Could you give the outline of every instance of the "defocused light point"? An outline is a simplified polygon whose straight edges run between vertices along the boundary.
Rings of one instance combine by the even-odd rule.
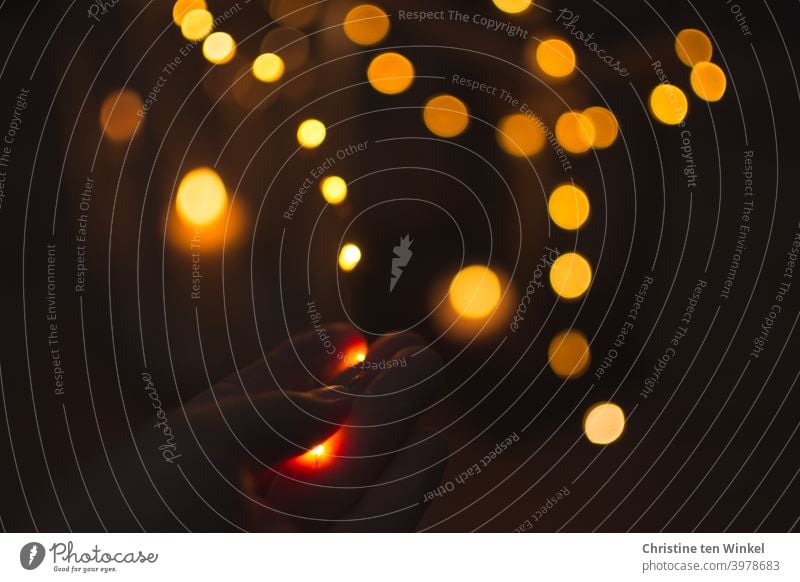
[[[185,222],[199,226],[205,225],[213,222],[221,216],[227,205],[227,195],[225,186],[221,178],[212,168],[202,167],[191,171],[182,179],[178,188],[176,199],[176,208],[179,215]]]
[[[182,35],[188,40],[194,41],[198,41],[202,40],[212,32],[214,25],[214,20],[212,14],[204,9],[193,9],[186,13],[182,19],[181,28]]]
[[[348,272],[353,270],[358,264],[362,258],[362,254],[360,249],[356,244],[348,243],[342,247],[339,256],[339,265],[342,270]]]
[[[478,319],[487,317],[496,309],[500,302],[502,290],[499,278],[491,269],[480,265],[474,265],[462,269],[452,280],[449,290],[449,299],[451,305],[459,315],[467,318]]]
[[[536,50],[536,60],[539,67],[544,73],[552,77],[561,78],[568,76],[573,73],[576,67],[576,55],[570,44],[565,40],[558,38],[552,38],[543,41],[539,44]]]
[[[353,42],[360,45],[365,46],[373,45],[379,42],[388,34],[390,26],[390,22],[386,13],[380,7],[370,4],[363,4],[355,7],[350,10],[344,19],[343,28],[346,36]]]
[[[584,431],[587,438],[591,443],[602,445],[606,445],[614,442],[621,436],[625,428],[625,416],[623,410],[616,404],[609,402],[605,402],[596,404],[587,411],[584,420]]]
[[[298,128],[297,133],[297,139],[299,144],[306,149],[312,149],[317,147],[322,144],[325,139],[327,131],[325,125],[320,121],[316,119],[310,119],[302,122]]]
[[[577,253],[569,252],[558,257],[551,267],[550,274],[551,287],[556,294],[565,299],[576,299],[584,294],[591,284],[592,274],[591,266],[583,256]]]
[[[223,32],[214,32],[207,37],[203,44],[203,55],[210,63],[218,65],[227,63],[236,55],[236,44],[233,38],[230,34]]]
[[[367,71],[367,77],[372,87],[379,92],[391,95],[401,93],[410,87],[414,79],[414,68],[412,63],[404,56],[394,52],[380,54],[375,57],[370,64]]]
[[[467,107],[462,101],[451,95],[440,95],[430,99],[424,107],[423,116],[426,127],[437,136],[448,138],[454,137],[465,131],[469,123],[469,119]]]
[[[551,218],[556,225],[566,230],[575,230],[581,227],[585,223],[589,216],[590,210],[590,204],[587,196],[583,190],[572,184],[563,184],[555,189],[551,194],[548,204],[548,210]]]

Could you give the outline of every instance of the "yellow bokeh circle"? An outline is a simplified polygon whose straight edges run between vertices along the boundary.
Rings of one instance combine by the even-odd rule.
[[[496,134],[498,143],[505,152],[516,157],[528,157],[536,154],[544,147],[546,137],[542,126],[529,116],[521,114],[512,114],[502,118],[499,122]]]
[[[299,144],[306,149],[312,149],[317,147],[322,144],[325,139],[327,131],[325,125],[320,121],[316,119],[310,119],[302,122],[298,128],[297,133],[297,139]]]
[[[176,197],[176,209],[180,217],[187,223],[198,226],[207,225],[218,219],[226,208],[228,199],[224,183],[216,171],[207,167],[201,167],[193,170],[186,174],[179,185]]]
[[[454,137],[465,131],[469,123],[469,116],[467,107],[462,101],[451,95],[440,95],[430,99],[424,107],[423,116],[426,127],[437,136],[449,138]]]
[[[594,126],[590,118],[582,113],[574,111],[570,111],[561,115],[557,121],[556,126],[556,137],[560,145],[566,150],[572,153],[583,153],[589,150],[594,143],[596,134]]]
[[[172,12],[173,20],[176,25],[181,26],[185,15],[189,12],[196,9],[205,10],[207,7],[205,0],[178,0],[174,3]]]
[[[542,41],[536,48],[536,61],[540,69],[546,74],[552,77],[559,78],[568,76],[574,72],[576,65],[576,55],[570,44],[565,40],[558,38],[553,38]]]
[[[668,125],[676,125],[681,123],[685,118],[688,112],[688,100],[684,92],[679,88],[673,85],[667,84],[660,84],[650,93],[649,104],[652,113],[657,120]]]
[[[461,270],[452,279],[449,290],[449,301],[454,310],[461,316],[471,319],[479,319],[487,317],[499,306],[502,290],[499,278],[491,269],[481,265],[472,265]]]
[[[712,43],[706,34],[699,30],[695,29],[684,29],[678,33],[675,42],[675,51],[680,60],[687,66],[694,66],[698,63],[708,61],[711,59],[713,51]]]
[[[609,402],[603,402],[594,405],[587,412],[584,417],[583,424],[584,432],[588,440],[594,444],[605,445],[612,443],[618,439],[623,434],[626,422],[623,410],[616,404]]]
[[[236,44],[233,38],[230,34],[223,32],[215,32],[206,37],[202,48],[204,57],[211,63],[219,65],[227,63],[232,60],[236,53]]]
[[[551,194],[548,203],[548,208],[549,214],[554,223],[566,230],[575,230],[581,227],[585,223],[589,216],[590,212],[590,203],[586,194],[582,189],[569,183],[558,186]]]
[[[339,204],[346,199],[348,190],[346,181],[338,176],[328,176],[320,183],[320,189],[324,199],[330,204],[335,205]]]
[[[611,111],[603,107],[598,106],[594,106],[583,111],[583,114],[591,121],[595,131],[595,136],[592,147],[602,149],[611,146],[617,139],[619,129],[617,119]]]
[[[267,83],[273,83],[281,79],[285,71],[285,63],[281,57],[274,53],[263,53],[256,58],[253,63],[252,68],[253,75],[260,81]]]
[[[376,56],[371,62],[367,71],[367,77],[372,87],[382,93],[391,95],[401,93],[410,87],[414,79],[414,68],[410,60],[398,53],[388,52]]]
[[[691,86],[696,95],[705,101],[714,102],[719,101],[724,95],[727,85],[726,75],[722,69],[714,63],[706,62],[700,62],[693,67],[690,77]]]
[[[359,247],[351,242],[343,246],[340,252],[338,262],[341,269],[347,272],[352,271],[359,263],[362,257],[362,253]]]
[[[561,254],[553,263],[550,270],[550,281],[552,289],[556,294],[565,299],[576,299],[582,296],[589,288],[592,278],[592,269],[586,258],[575,252]]]
[[[574,330],[566,330],[555,335],[550,342],[548,349],[548,361],[553,372],[559,377],[565,379],[574,379],[583,375],[588,368],[591,360],[591,354],[588,342],[584,334]]]
[[[353,42],[360,45],[365,46],[373,45],[379,42],[389,33],[390,23],[388,16],[380,7],[370,4],[363,4],[354,7],[347,14],[344,20],[343,27],[346,36]]]
[[[194,41],[198,41],[202,40],[212,32],[214,25],[214,20],[212,14],[204,9],[194,9],[187,12],[183,17],[181,24],[181,30],[182,34],[187,40]]]
[[[103,101],[101,105],[99,117],[100,126],[105,136],[113,141],[124,141],[131,137],[135,132],[141,119],[138,114],[143,106],[142,100],[135,91],[128,89],[111,92]]]
[[[517,14],[525,11],[533,4],[533,0],[493,0],[493,2],[497,8],[504,12],[511,14]]]

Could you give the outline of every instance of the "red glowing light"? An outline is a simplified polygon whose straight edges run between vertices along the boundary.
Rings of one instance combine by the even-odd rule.
[[[334,460],[341,447],[341,434],[342,430],[340,429],[325,441],[316,445],[304,453],[290,460],[290,464],[297,467],[312,468],[321,468],[330,465]]]

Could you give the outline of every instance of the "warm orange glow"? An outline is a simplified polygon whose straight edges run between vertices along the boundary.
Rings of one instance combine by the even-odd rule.
[[[498,124],[496,135],[498,143],[505,152],[516,157],[525,157],[534,155],[544,148],[546,138],[543,128],[530,117],[522,114],[513,114],[502,118]]]
[[[176,209],[181,219],[188,223],[199,226],[210,224],[221,217],[227,205],[227,195],[225,186],[221,178],[212,168],[202,167],[191,171],[181,180],[176,197]]]
[[[357,362],[362,363],[366,360],[366,353],[362,352],[360,352],[356,354],[355,358]]]
[[[583,422],[585,435],[589,441],[595,444],[604,445],[609,444],[617,440],[623,434],[625,427],[625,416],[623,410],[616,404],[609,402],[597,403],[587,411]]]
[[[327,131],[325,125],[320,121],[316,119],[310,119],[302,122],[298,128],[297,133],[297,139],[299,144],[306,149],[313,149],[321,145],[325,139]]]
[[[360,249],[357,245],[350,243],[343,245],[339,255],[339,265],[342,270],[348,272],[353,270],[358,264],[362,258],[362,254]]]
[[[617,120],[613,113],[604,107],[596,106],[584,110],[583,113],[593,124],[595,131],[595,136],[592,147],[602,149],[611,146],[617,138],[619,129]]]
[[[678,87],[668,84],[659,84],[652,92],[649,99],[650,108],[652,113],[657,120],[668,125],[676,125],[682,122],[688,113],[688,101],[683,91]]]
[[[566,150],[572,153],[583,153],[589,150],[592,146],[595,140],[596,134],[594,126],[589,117],[579,112],[571,111],[561,115],[557,121],[556,126],[556,137],[560,145]]]
[[[210,63],[219,65],[227,63],[232,60],[236,53],[236,44],[232,36],[224,32],[216,32],[209,35],[205,40],[202,47],[204,56]]]
[[[675,42],[675,50],[680,60],[687,66],[694,66],[698,63],[708,61],[711,59],[713,51],[712,43],[706,34],[699,30],[695,29],[684,29],[678,33]]]
[[[568,330],[558,333],[551,341],[548,348],[548,358],[550,366],[554,373],[561,378],[568,379],[578,378],[586,372],[591,360],[591,354],[588,342],[584,334],[574,330]]]
[[[181,26],[185,15],[189,12],[196,9],[205,10],[207,7],[205,0],[177,0],[173,6],[173,20],[177,26]]]
[[[575,53],[570,44],[564,40],[559,38],[553,38],[542,41],[538,46],[536,50],[536,60],[539,67],[544,73],[552,77],[559,78],[566,77],[574,72],[576,65],[576,58]]]
[[[474,265],[462,269],[452,280],[449,290],[449,298],[451,305],[457,313],[464,317],[474,319],[485,318],[495,310],[500,302],[502,289],[498,276],[489,268],[479,265]]]
[[[376,44],[382,40],[388,34],[390,26],[389,18],[383,10],[377,6],[369,4],[363,4],[355,7],[350,10],[344,19],[343,28],[346,35],[351,41],[357,44],[365,46]]]
[[[705,101],[714,102],[719,101],[723,96],[725,92],[727,84],[725,73],[720,67],[713,63],[707,62],[699,62],[692,70],[690,77],[691,86],[696,95]]]
[[[550,274],[550,283],[554,292],[564,299],[575,299],[583,295],[588,289],[592,279],[592,270],[588,261],[579,253],[565,253],[558,257],[551,267]]]
[[[194,41],[198,41],[202,40],[212,32],[214,25],[214,20],[212,14],[204,9],[193,9],[186,13],[183,17],[181,25],[181,30],[182,34],[187,40]]]
[[[104,100],[101,105],[99,119],[101,128],[105,136],[114,141],[125,141],[135,133],[140,120],[137,113],[143,106],[141,99],[137,93],[128,89],[111,92]]]
[[[493,2],[497,8],[504,12],[511,14],[518,14],[528,9],[533,4],[533,0],[493,0]]]
[[[569,183],[557,187],[552,193],[549,199],[548,205],[548,209],[551,219],[560,227],[566,230],[575,230],[581,227],[589,217],[590,209],[590,204],[587,196],[583,190]]]
[[[375,57],[370,64],[367,71],[367,77],[372,87],[382,93],[391,95],[401,93],[410,87],[414,79],[414,68],[412,64],[406,57],[394,52],[380,54]]]
[[[423,116],[425,124],[430,131],[438,136],[447,138],[454,137],[465,131],[469,123],[469,119],[467,107],[462,101],[451,95],[440,95],[430,99],[425,105]]]

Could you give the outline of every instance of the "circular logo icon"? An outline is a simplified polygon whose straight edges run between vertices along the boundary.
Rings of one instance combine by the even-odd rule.
[[[42,544],[35,542],[30,542],[23,546],[20,552],[20,562],[23,568],[27,570],[32,570],[41,565],[45,557],[45,549]]]

